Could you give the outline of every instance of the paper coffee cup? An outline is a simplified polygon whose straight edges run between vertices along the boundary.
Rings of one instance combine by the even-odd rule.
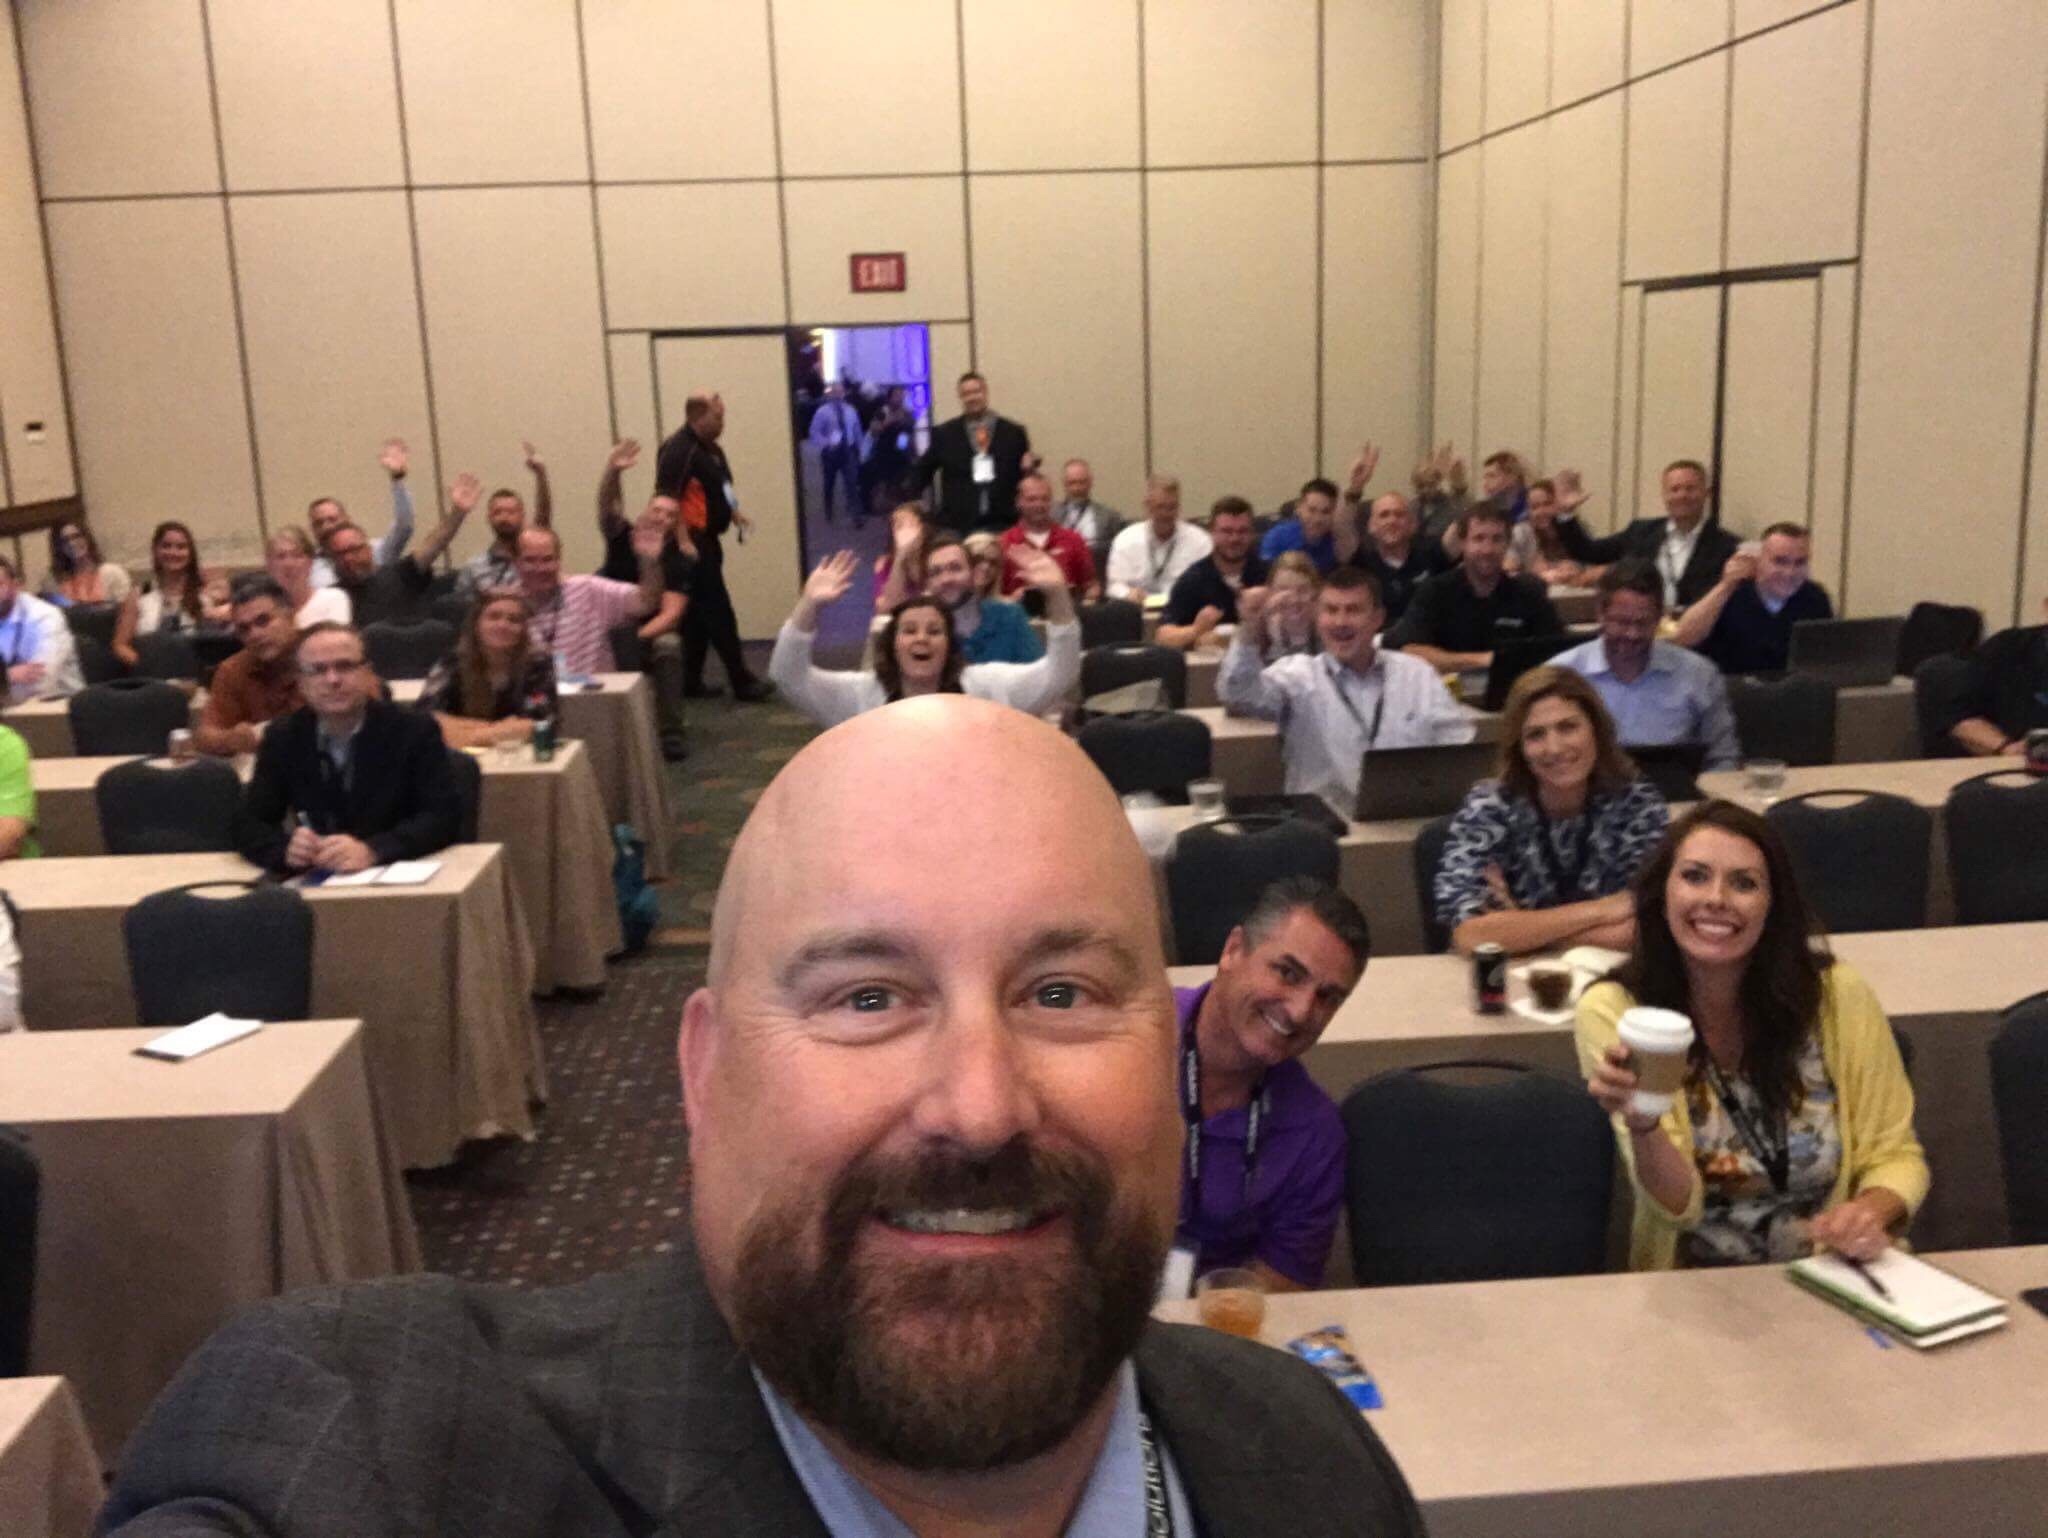
[[[1629,1105],[1631,1113],[1661,1117],[1669,1111],[1688,1071],[1688,1053],[1695,1035],[1690,1018],[1674,1011],[1638,1005],[1623,1012],[1617,1029],[1622,1044],[1629,1050],[1638,1085]]]

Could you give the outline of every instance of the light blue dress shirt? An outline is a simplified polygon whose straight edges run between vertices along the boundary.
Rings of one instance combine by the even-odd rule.
[[[1604,639],[1598,637],[1553,657],[1552,664],[1584,675],[1605,702],[1623,745],[1658,746],[1690,742],[1704,744],[1706,769],[1737,768],[1742,757],[1724,677],[1713,663],[1697,653],[1663,641],[1653,642],[1648,666],[1634,681],[1624,682],[1609,667]]]

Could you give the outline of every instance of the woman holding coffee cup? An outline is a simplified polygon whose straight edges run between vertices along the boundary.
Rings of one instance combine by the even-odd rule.
[[[1727,801],[1708,801],[1679,820],[1638,880],[1636,947],[1615,976],[1589,989],[1578,1007],[1579,1056],[1595,1100],[1616,1118],[1620,1147],[1637,1189],[1630,1261],[1635,1269],[1754,1263],[1798,1258],[1819,1245],[1855,1260],[1873,1259],[1901,1232],[1928,1189],[1929,1171],[1913,1128],[1913,1096],[1888,1021],[1868,985],[1820,944],[1781,839],[1763,817]]]
[[[1436,915],[1460,953],[1487,942],[1519,954],[1566,944],[1591,944],[1626,949],[1634,938],[1634,905],[1628,885],[1663,837],[1668,821],[1666,802],[1619,748],[1617,731],[1599,695],[1583,675],[1544,665],[1518,678],[1505,703],[1499,777],[1476,783],[1451,821],[1433,887]]]

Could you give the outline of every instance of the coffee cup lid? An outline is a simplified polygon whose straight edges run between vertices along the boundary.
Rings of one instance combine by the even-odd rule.
[[[1647,1044],[1655,1042],[1670,1050],[1690,1045],[1694,1034],[1693,1025],[1688,1017],[1676,1011],[1649,1006],[1633,1006],[1622,1014],[1619,1024],[1621,1033]]]

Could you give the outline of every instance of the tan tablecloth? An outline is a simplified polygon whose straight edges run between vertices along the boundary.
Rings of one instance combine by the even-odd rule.
[[[611,884],[611,847],[608,825],[585,742],[564,742],[550,763],[536,763],[529,747],[504,756],[494,751],[474,755],[483,771],[479,829],[481,840],[503,844],[537,946],[535,992],[548,993],[559,987],[595,989],[603,986],[605,958],[624,945]],[[37,797],[38,839],[45,857],[85,857],[105,854],[94,793],[102,773],[130,760],[113,756],[38,760],[31,766]]]
[[[314,914],[314,1014],[364,1020],[373,1083],[402,1165],[409,1168],[446,1164],[467,1138],[533,1134],[530,1101],[545,1097],[544,1069],[530,992],[536,962],[527,924],[500,845],[456,845],[437,856],[442,868],[427,884],[412,887],[314,888],[306,893]],[[21,913],[25,1019],[35,1031],[135,1024],[121,924],[126,909],[146,894],[197,881],[249,879],[254,869],[235,855],[197,854],[21,861],[7,869],[5,884]]]
[[[77,1387],[98,1445],[115,1456],[147,1407],[190,1352],[240,1306],[296,1287],[417,1270],[421,1258],[396,1159],[365,1062],[363,1028],[353,1019],[281,1023],[191,1062],[172,1064],[132,1055],[154,1030],[100,1030],[0,1037],[0,1121],[25,1127],[42,1165],[42,1198],[31,1358],[38,1371],[62,1373]]]
[[[61,1377],[0,1379],[0,1533],[10,1538],[88,1538],[103,1495],[99,1464],[71,1386]]]
[[[71,757],[73,750],[67,700],[29,701],[0,710],[0,721],[16,730],[23,738],[34,758]]]
[[[1343,1324],[1387,1400],[1368,1417],[1411,1483],[1434,1538],[1591,1538],[1595,1535],[1796,1535],[1800,1538],[2035,1538],[2048,1533],[2048,1322],[2015,1298],[2048,1276],[2048,1247],[1930,1255],[1935,1263],[2014,1301],[2008,1328],[1928,1352],[1879,1348],[1852,1318],[1791,1284],[1773,1267],[1298,1294],[1270,1299],[1261,1339],[1273,1346],[1327,1323]],[[1191,1303],[1162,1307],[1164,1317],[1191,1319]]]

